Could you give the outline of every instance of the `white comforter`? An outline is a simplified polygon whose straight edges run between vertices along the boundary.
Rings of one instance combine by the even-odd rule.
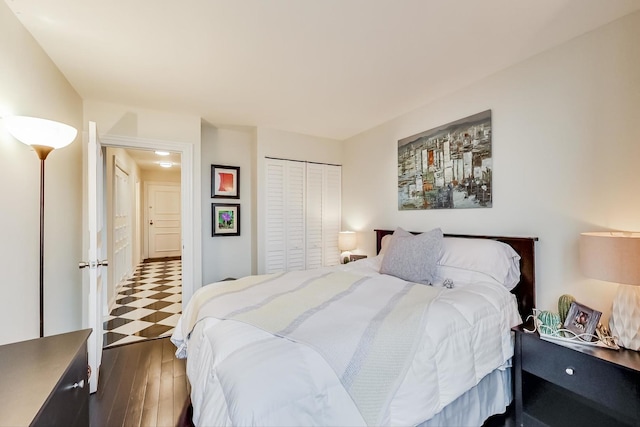
[[[332,366],[312,345],[282,338],[238,320],[222,320],[212,317],[205,317],[199,321],[195,308],[198,297],[196,293],[177,326],[172,339],[179,348],[177,354],[181,357],[187,356],[187,373],[190,380],[195,425],[342,425],[366,425],[365,419]],[[509,328],[519,322],[515,299],[506,289],[491,283],[458,284],[452,289],[440,289],[424,314],[424,327],[396,386],[381,409],[377,424],[414,425],[430,418],[496,368],[504,368],[512,355],[512,343]],[[399,279],[378,275],[377,258],[372,258],[336,268],[372,277],[369,286],[385,286],[385,281],[396,286]]]

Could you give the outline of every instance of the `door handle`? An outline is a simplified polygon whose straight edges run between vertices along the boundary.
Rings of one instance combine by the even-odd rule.
[[[150,225],[153,225],[153,220],[150,220]]]
[[[92,268],[96,268],[100,266],[108,266],[108,260],[103,260],[101,261],[92,261],[88,262],[80,261],[78,265],[79,269],[88,268],[86,267]]]

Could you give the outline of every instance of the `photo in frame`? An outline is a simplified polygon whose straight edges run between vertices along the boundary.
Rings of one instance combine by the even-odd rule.
[[[563,327],[579,335],[583,334],[594,335],[602,313],[598,311],[576,302],[573,302],[570,307]]]
[[[223,236],[240,236],[240,204],[220,204],[212,203],[212,237]]]
[[[211,165],[211,198],[220,198],[239,199],[240,197],[239,189],[240,183],[240,167],[221,165]]]

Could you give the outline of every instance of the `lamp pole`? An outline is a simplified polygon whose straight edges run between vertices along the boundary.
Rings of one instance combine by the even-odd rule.
[[[45,206],[44,202],[45,188],[45,162],[46,158],[51,151],[53,151],[53,147],[34,145],[33,148],[40,160],[41,165],[40,170],[40,214],[39,257],[39,291],[40,333],[40,337],[44,337],[44,217],[44,210]]]

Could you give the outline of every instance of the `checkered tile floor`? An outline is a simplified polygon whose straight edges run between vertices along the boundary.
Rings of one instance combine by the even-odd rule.
[[[181,269],[181,259],[177,257],[151,261],[146,261],[138,266],[133,276],[126,281],[119,291],[116,300],[116,305],[104,323],[104,333],[103,346],[107,347],[171,335],[181,312],[182,304]]]

